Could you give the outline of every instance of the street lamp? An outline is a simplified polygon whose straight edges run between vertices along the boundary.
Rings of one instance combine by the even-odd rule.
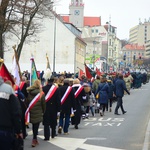
[[[60,17],[61,17],[61,15],[71,15],[69,14],[57,14],[56,11],[56,9],[54,13],[53,12],[54,18],[54,43],[53,56],[53,73],[55,73],[55,67],[56,61],[55,63],[56,57],[56,20],[57,16]],[[58,18],[60,19],[62,18]]]
[[[56,40],[56,14],[54,14],[54,45],[53,58],[53,73],[55,73],[55,54]]]

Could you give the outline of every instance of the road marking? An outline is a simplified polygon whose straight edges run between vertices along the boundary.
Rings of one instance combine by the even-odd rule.
[[[57,137],[53,139],[52,139],[49,141],[48,142],[54,145],[56,145],[56,146],[66,150],[74,150],[80,147],[86,140],[86,139],[73,138],[61,137]],[[43,138],[45,137],[40,135],[37,137]],[[64,136],[66,136],[65,134]]]
[[[82,149],[89,150],[93,149],[94,150],[123,150],[123,149],[109,148],[108,147],[96,146],[87,144],[83,144],[80,148]]]
[[[102,138],[95,137],[91,138],[85,138],[88,140],[106,140],[106,138]]]
[[[109,147],[96,146],[88,144],[85,144],[86,140],[106,140],[106,138],[91,138],[83,139],[75,138],[61,137],[57,137],[53,139],[49,140],[51,141],[46,141],[61,148],[65,150],[74,150],[78,149],[91,150],[91,149],[96,150],[101,150],[99,149],[104,150],[123,150],[123,149],[107,148]],[[39,135],[38,136],[38,137],[43,139],[44,137],[45,136]],[[65,134],[64,136],[66,136]]]
[[[143,145],[143,149],[141,150],[148,150],[149,149],[149,145],[150,133],[150,119],[149,121],[146,132],[145,137],[144,144]]]
[[[92,118],[86,119],[82,122],[84,122],[84,126],[107,126],[105,127],[111,126],[109,127],[115,126],[119,127],[122,123],[124,120],[125,122],[125,118],[105,118],[101,117],[103,118]]]

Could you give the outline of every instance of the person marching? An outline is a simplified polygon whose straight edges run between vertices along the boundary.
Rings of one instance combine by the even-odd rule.
[[[82,114],[81,107],[83,107],[83,102],[85,98],[86,100],[85,90],[84,92],[84,87],[80,84],[80,80],[78,79],[74,79],[73,81],[73,85],[72,87],[74,88],[75,94],[76,107],[76,111],[74,115],[75,116],[71,118],[72,124],[73,126],[74,124],[75,129],[78,129],[78,125],[80,124]]]
[[[66,133],[66,135],[69,134],[68,131],[70,119],[71,112],[72,108],[75,113],[75,104],[74,89],[69,85],[69,81],[70,80],[66,79],[65,78],[63,86],[59,87],[60,95],[61,108],[60,111],[59,123],[58,132],[60,135],[62,132],[62,128],[65,135]]]
[[[50,74],[49,75],[45,75],[49,77],[44,79],[47,80],[47,84],[43,87],[43,92],[45,93],[46,97],[46,110],[43,117],[44,133],[44,135],[45,139],[43,140],[49,140],[50,138],[50,127],[51,129],[51,138],[54,138],[56,135],[57,118],[57,113],[60,112],[60,103],[59,92],[58,87],[52,82],[54,82],[54,78],[51,74],[51,73],[50,69],[47,69],[46,74]]]
[[[22,114],[22,124],[23,136],[24,140],[27,136],[26,128],[25,119],[25,113],[27,108],[26,101],[27,95],[28,97],[27,88],[28,86],[26,82],[26,77],[24,76],[23,75],[22,80],[20,83],[19,88],[24,95],[24,101],[21,102]]]
[[[12,86],[7,84],[9,83],[4,83],[4,81],[2,77],[0,77],[0,121],[0,150],[10,150],[12,149],[14,145],[13,146],[14,138],[15,134],[16,134],[18,138],[23,138],[22,132],[21,119],[21,107],[19,102],[14,94],[13,88],[11,87]]]
[[[119,77],[117,81],[116,80],[115,89],[115,94],[117,98],[117,103],[114,114],[119,115],[120,115],[118,112],[119,106],[121,109],[123,114],[125,114],[127,111],[124,110],[123,106],[123,102],[122,98],[124,95],[124,89],[128,94],[129,96],[130,94],[130,93],[127,89],[125,83],[125,81],[123,79],[123,75],[121,74],[119,74]]]
[[[32,147],[34,147],[39,144],[38,139],[37,141],[37,136],[40,123],[41,122],[43,121],[43,115],[45,111],[46,107],[45,96],[44,92],[42,90],[40,79],[39,81],[38,79],[34,81],[33,85],[27,88],[28,95],[27,99],[27,103],[28,107],[25,114],[25,118],[26,122],[28,122],[30,121],[31,125],[32,123],[33,138],[32,143]]]
[[[112,80],[107,80],[108,86],[109,84],[109,88],[108,101],[109,99],[107,106],[106,105],[107,109],[106,107],[107,111],[109,107],[109,112],[113,111],[112,110],[112,105],[114,94],[115,87],[112,82]]]
[[[22,114],[21,119],[22,127],[23,139],[25,139],[27,135],[25,121],[25,113],[26,109],[25,100],[25,96],[23,92],[21,91],[20,86],[16,84],[16,78],[12,75],[11,75],[15,83],[13,86],[13,87],[15,94],[19,101],[21,106]]]
[[[109,90],[109,86],[107,82],[105,81],[107,81],[106,77],[102,77],[101,79],[101,83],[99,85],[97,90],[96,95],[99,93],[98,103],[100,104],[100,116],[103,116],[105,111],[105,109],[108,103],[108,98]]]

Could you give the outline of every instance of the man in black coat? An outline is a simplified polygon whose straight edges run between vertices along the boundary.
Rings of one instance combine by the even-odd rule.
[[[117,98],[117,104],[115,109],[115,113],[113,114],[120,115],[118,112],[119,107],[121,107],[122,112],[124,115],[127,111],[124,110],[123,106],[123,102],[122,98],[124,95],[124,89],[128,94],[129,96],[130,94],[130,93],[127,89],[125,83],[123,79],[123,75],[121,74],[119,74],[119,77],[115,84],[115,94]]]
[[[73,110],[75,113],[75,103],[74,90],[69,84],[69,80],[67,79],[64,80],[64,85],[60,87],[59,86],[60,96],[61,108],[59,120],[59,124],[58,133],[62,134],[60,133],[62,133],[62,128],[64,132],[64,134],[68,134],[69,123],[70,121],[71,110]]]
[[[44,130],[44,135],[45,139],[43,140],[49,140],[50,138],[50,127],[52,131],[51,132],[51,138],[54,138],[56,134],[57,118],[57,113],[60,112],[60,101],[59,94],[60,96],[59,92],[58,87],[57,87],[53,84],[54,80],[54,79],[53,75],[48,81],[47,85],[43,87],[43,92],[45,93],[46,97],[46,110],[44,114],[43,120]]]
[[[0,76],[0,121],[0,150],[8,150],[12,149],[14,140],[15,134],[20,138],[23,138],[21,124],[21,107],[17,98],[14,94],[14,92],[11,86],[3,82],[5,81]]]

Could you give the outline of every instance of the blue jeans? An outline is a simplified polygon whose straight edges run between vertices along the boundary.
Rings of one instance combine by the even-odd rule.
[[[59,119],[59,127],[62,127],[64,132],[65,133],[69,132],[68,131],[70,119],[70,114],[62,113],[61,111]]]
[[[13,133],[11,132],[0,130],[0,150],[11,150],[13,146],[13,139],[14,141]]]

